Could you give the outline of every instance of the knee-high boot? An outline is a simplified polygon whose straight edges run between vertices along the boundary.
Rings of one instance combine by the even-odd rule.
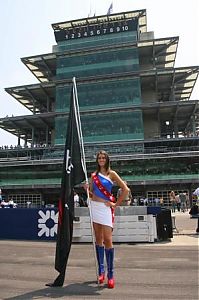
[[[98,273],[99,275],[98,280],[100,284],[104,282],[105,275],[104,264],[104,246],[102,246],[96,245],[96,250],[98,265]]]
[[[113,274],[114,266],[113,261],[114,263],[114,248],[109,248],[111,249],[105,249],[107,263],[107,267],[108,275],[107,273],[108,281],[108,288],[114,288],[114,279]]]

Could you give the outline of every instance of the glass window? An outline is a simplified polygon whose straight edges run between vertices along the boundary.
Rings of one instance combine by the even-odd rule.
[[[142,115],[141,111],[125,112],[115,112],[100,113],[89,115],[83,115],[81,118],[82,130],[84,142],[111,141],[117,140],[120,141],[129,139],[136,140],[144,140],[143,126]],[[56,119],[56,137],[55,144],[63,144],[65,141],[66,128],[67,124],[66,118],[60,117]]]
[[[140,78],[134,78],[132,79],[122,79],[92,83],[87,84],[83,84],[77,85],[78,98],[79,102],[80,109],[94,109],[107,107],[108,108],[124,106],[127,107],[141,103]],[[61,112],[65,111],[69,111],[70,97],[70,93],[71,87],[67,86],[57,86],[56,91],[56,110]]]
[[[121,49],[105,51],[96,52],[82,55],[82,54],[71,56],[57,57],[57,79],[62,79],[71,78],[75,76],[76,78],[81,77],[85,77],[101,75],[108,74],[128,72],[137,71],[139,70],[139,65],[138,52],[137,48],[126,49],[122,48]]]
[[[136,42],[137,40],[137,31],[130,31],[132,32],[127,32],[117,33],[109,35],[103,35],[92,37],[79,39],[69,40],[58,42],[57,48],[56,48],[60,53],[60,51],[79,50],[105,46],[111,46],[129,43]]]

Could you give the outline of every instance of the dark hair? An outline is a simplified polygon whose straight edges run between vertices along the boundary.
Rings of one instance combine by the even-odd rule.
[[[101,150],[97,153],[96,157],[97,169],[97,173],[100,172],[100,167],[98,163],[98,158],[100,154],[101,156],[101,154],[105,156],[106,157],[106,161],[105,166],[106,171],[109,171],[110,169],[110,160],[109,156],[107,152],[103,150]]]

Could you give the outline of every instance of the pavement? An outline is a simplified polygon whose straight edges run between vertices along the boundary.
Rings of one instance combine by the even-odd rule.
[[[190,219],[188,212],[175,212],[175,219],[176,226],[173,239],[151,243],[121,243],[115,244],[115,279],[116,283],[114,289],[108,289],[106,283],[100,287],[96,284],[96,271],[92,244],[73,244],[71,250],[68,263],[64,286],[63,287],[53,288],[46,287],[45,284],[53,281],[58,274],[54,268],[55,242],[44,242],[0,240],[0,299],[20,300],[39,299],[78,299],[113,299],[124,300],[126,299],[137,300],[167,299],[180,300],[184,299],[189,300],[198,300],[198,239],[199,235],[195,233],[197,219]]]

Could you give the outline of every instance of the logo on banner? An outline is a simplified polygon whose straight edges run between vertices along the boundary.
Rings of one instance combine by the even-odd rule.
[[[38,215],[39,213],[40,217],[38,220],[38,228],[40,229],[38,232],[38,236],[40,237],[44,235],[46,237],[54,237],[57,232],[58,215],[58,211],[56,214],[54,210],[49,210],[45,211],[39,210]]]

